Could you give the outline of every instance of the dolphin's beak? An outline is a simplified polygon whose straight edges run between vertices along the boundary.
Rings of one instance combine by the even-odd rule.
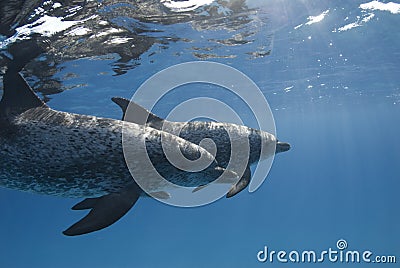
[[[275,153],[278,153],[288,151],[290,149],[290,145],[289,143],[277,141],[276,145],[276,149]]]

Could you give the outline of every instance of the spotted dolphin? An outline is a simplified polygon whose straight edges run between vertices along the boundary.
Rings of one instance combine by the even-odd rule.
[[[210,138],[215,142],[217,151],[215,156],[218,163],[223,167],[227,167],[231,157],[231,142],[229,134],[235,136],[237,140],[241,140],[242,143],[247,142],[249,149],[248,159],[242,159],[238,161],[248,161],[244,170],[235,170],[235,166],[228,168],[242,175],[241,179],[235,184],[234,184],[225,197],[232,197],[247,187],[250,181],[251,177],[250,165],[272,156],[272,154],[288,151],[291,148],[289,143],[278,141],[275,136],[267,132],[251,128],[246,126],[228,123],[195,121],[187,122],[172,122],[161,118],[134,102],[124,98],[118,97],[111,98],[123,110],[123,119],[139,124],[172,133],[178,133],[179,136],[193,143],[198,144],[205,138]],[[195,189],[195,191],[204,188],[205,184]],[[129,115],[126,114],[129,106]],[[264,149],[261,151],[262,145]]]
[[[78,210],[91,209],[86,216],[63,232],[67,236],[85,234],[102,229],[114,223],[127,213],[141,196],[146,195],[132,178],[124,158],[122,143],[122,131],[124,130],[132,145],[145,144],[150,158],[156,170],[172,183],[195,187],[214,180],[225,171],[219,167],[213,156],[204,148],[169,133],[145,126],[113,119],[56,111],[47,106],[32,90],[18,71],[25,65],[17,62],[9,65],[3,79],[3,94],[0,105],[0,186],[24,191],[56,196],[76,198],[86,198],[71,209]],[[174,167],[165,157],[164,150],[173,150],[177,147],[187,159],[196,159],[203,157],[212,164],[200,172],[187,172]],[[163,189],[163,185],[154,184],[151,192],[163,198],[168,198],[168,194]],[[141,167],[141,155],[132,155],[136,158],[137,166]],[[238,178],[236,173],[227,171],[229,176]],[[161,146],[161,140],[166,141]]]

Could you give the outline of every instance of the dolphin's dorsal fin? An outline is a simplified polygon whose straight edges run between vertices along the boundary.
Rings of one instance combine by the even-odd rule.
[[[131,118],[129,118],[129,122],[135,123],[141,125],[145,125],[143,124],[149,123],[152,125],[157,125],[157,126],[163,123],[164,121],[165,120],[152,113],[143,107],[134,102],[131,101],[125,98],[117,97],[113,97],[112,100],[115,103],[121,108],[123,112],[123,116],[122,119],[126,118],[125,117],[126,111],[128,107],[129,106],[135,114],[141,114],[141,116],[135,116]],[[139,119],[137,118],[147,118],[147,122],[143,122]]]
[[[9,49],[11,58],[6,58],[7,66],[7,70],[3,77],[3,95],[0,104],[0,117],[3,119],[20,114],[32,108],[41,107],[48,108],[46,104],[36,95],[19,72],[23,69],[25,65],[45,51],[43,48],[33,40],[28,40],[18,43],[14,43]]]
[[[2,98],[0,102],[0,115],[7,117],[20,114],[32,108],[40,107],[49,108],[33,91],[22,76],[17,72],[7,70],[3,78],[3,94]]]

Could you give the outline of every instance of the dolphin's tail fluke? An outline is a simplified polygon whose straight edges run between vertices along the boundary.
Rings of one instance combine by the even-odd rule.
[[[81,210],[90,209],[90,212],[86,216],[63,232],[64,235],[73,236],[85,234],[100,230],[109,226],[116,222],[122,217],[131,209],[138,199],[141,193],[141,189],[134,183],[133,184],[121,191],[116,193],[112,193],[98,198],[88,198],[79,203],[72,208],[74,210]]]

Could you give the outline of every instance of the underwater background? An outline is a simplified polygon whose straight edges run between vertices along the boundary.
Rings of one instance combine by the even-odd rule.
[[[282,263],[277,260],[260,262],[256,254],[266,246],[271,251],[338,250],[337,241],[346,240],[348,250],[371,251],[374,256],[396,256],[396,263],[369,263],[370,267],[397,267],[400,260],[400,194],[400,3],[385,1],[238,0],[224,1],[105,1],[16,1],[11,1],[13,9],[2,9],[0,44],[0,71],[4,73],[5,59],[12,44],[27,39],[48,44],[46,52],[25,66],[23,74],[33,89],[55,110],[120,119],[123,113],[110,99],[115,96],[130,97],[144,81],[163,69],[182,62],[206,60],[227,64],[249,76],[260,88],[268,101],[274,116],[278,138],[291,144],[291,151],[277,155],[267,179],[255,193],[244,191],[230,199],[223,198],[211,204],[195,208],[180,208],[169,206],[149,198],[142,198],[128,214],[115,224],[101,231],[78,237],[66,237],[60,232],[87,213],[69,210],[79,200],[37,195],[0,188],[0,267],[289,267],[359,267],[364,264],[325,261],[321,263]],[[164,98],[154,109],[159,116],[166,116],[174,106],[187,99],[204,96],[217,98],[232,106],[248,126],[256,126],[250,111],[230,94],[206,84],[197,84],[179,89]]]

